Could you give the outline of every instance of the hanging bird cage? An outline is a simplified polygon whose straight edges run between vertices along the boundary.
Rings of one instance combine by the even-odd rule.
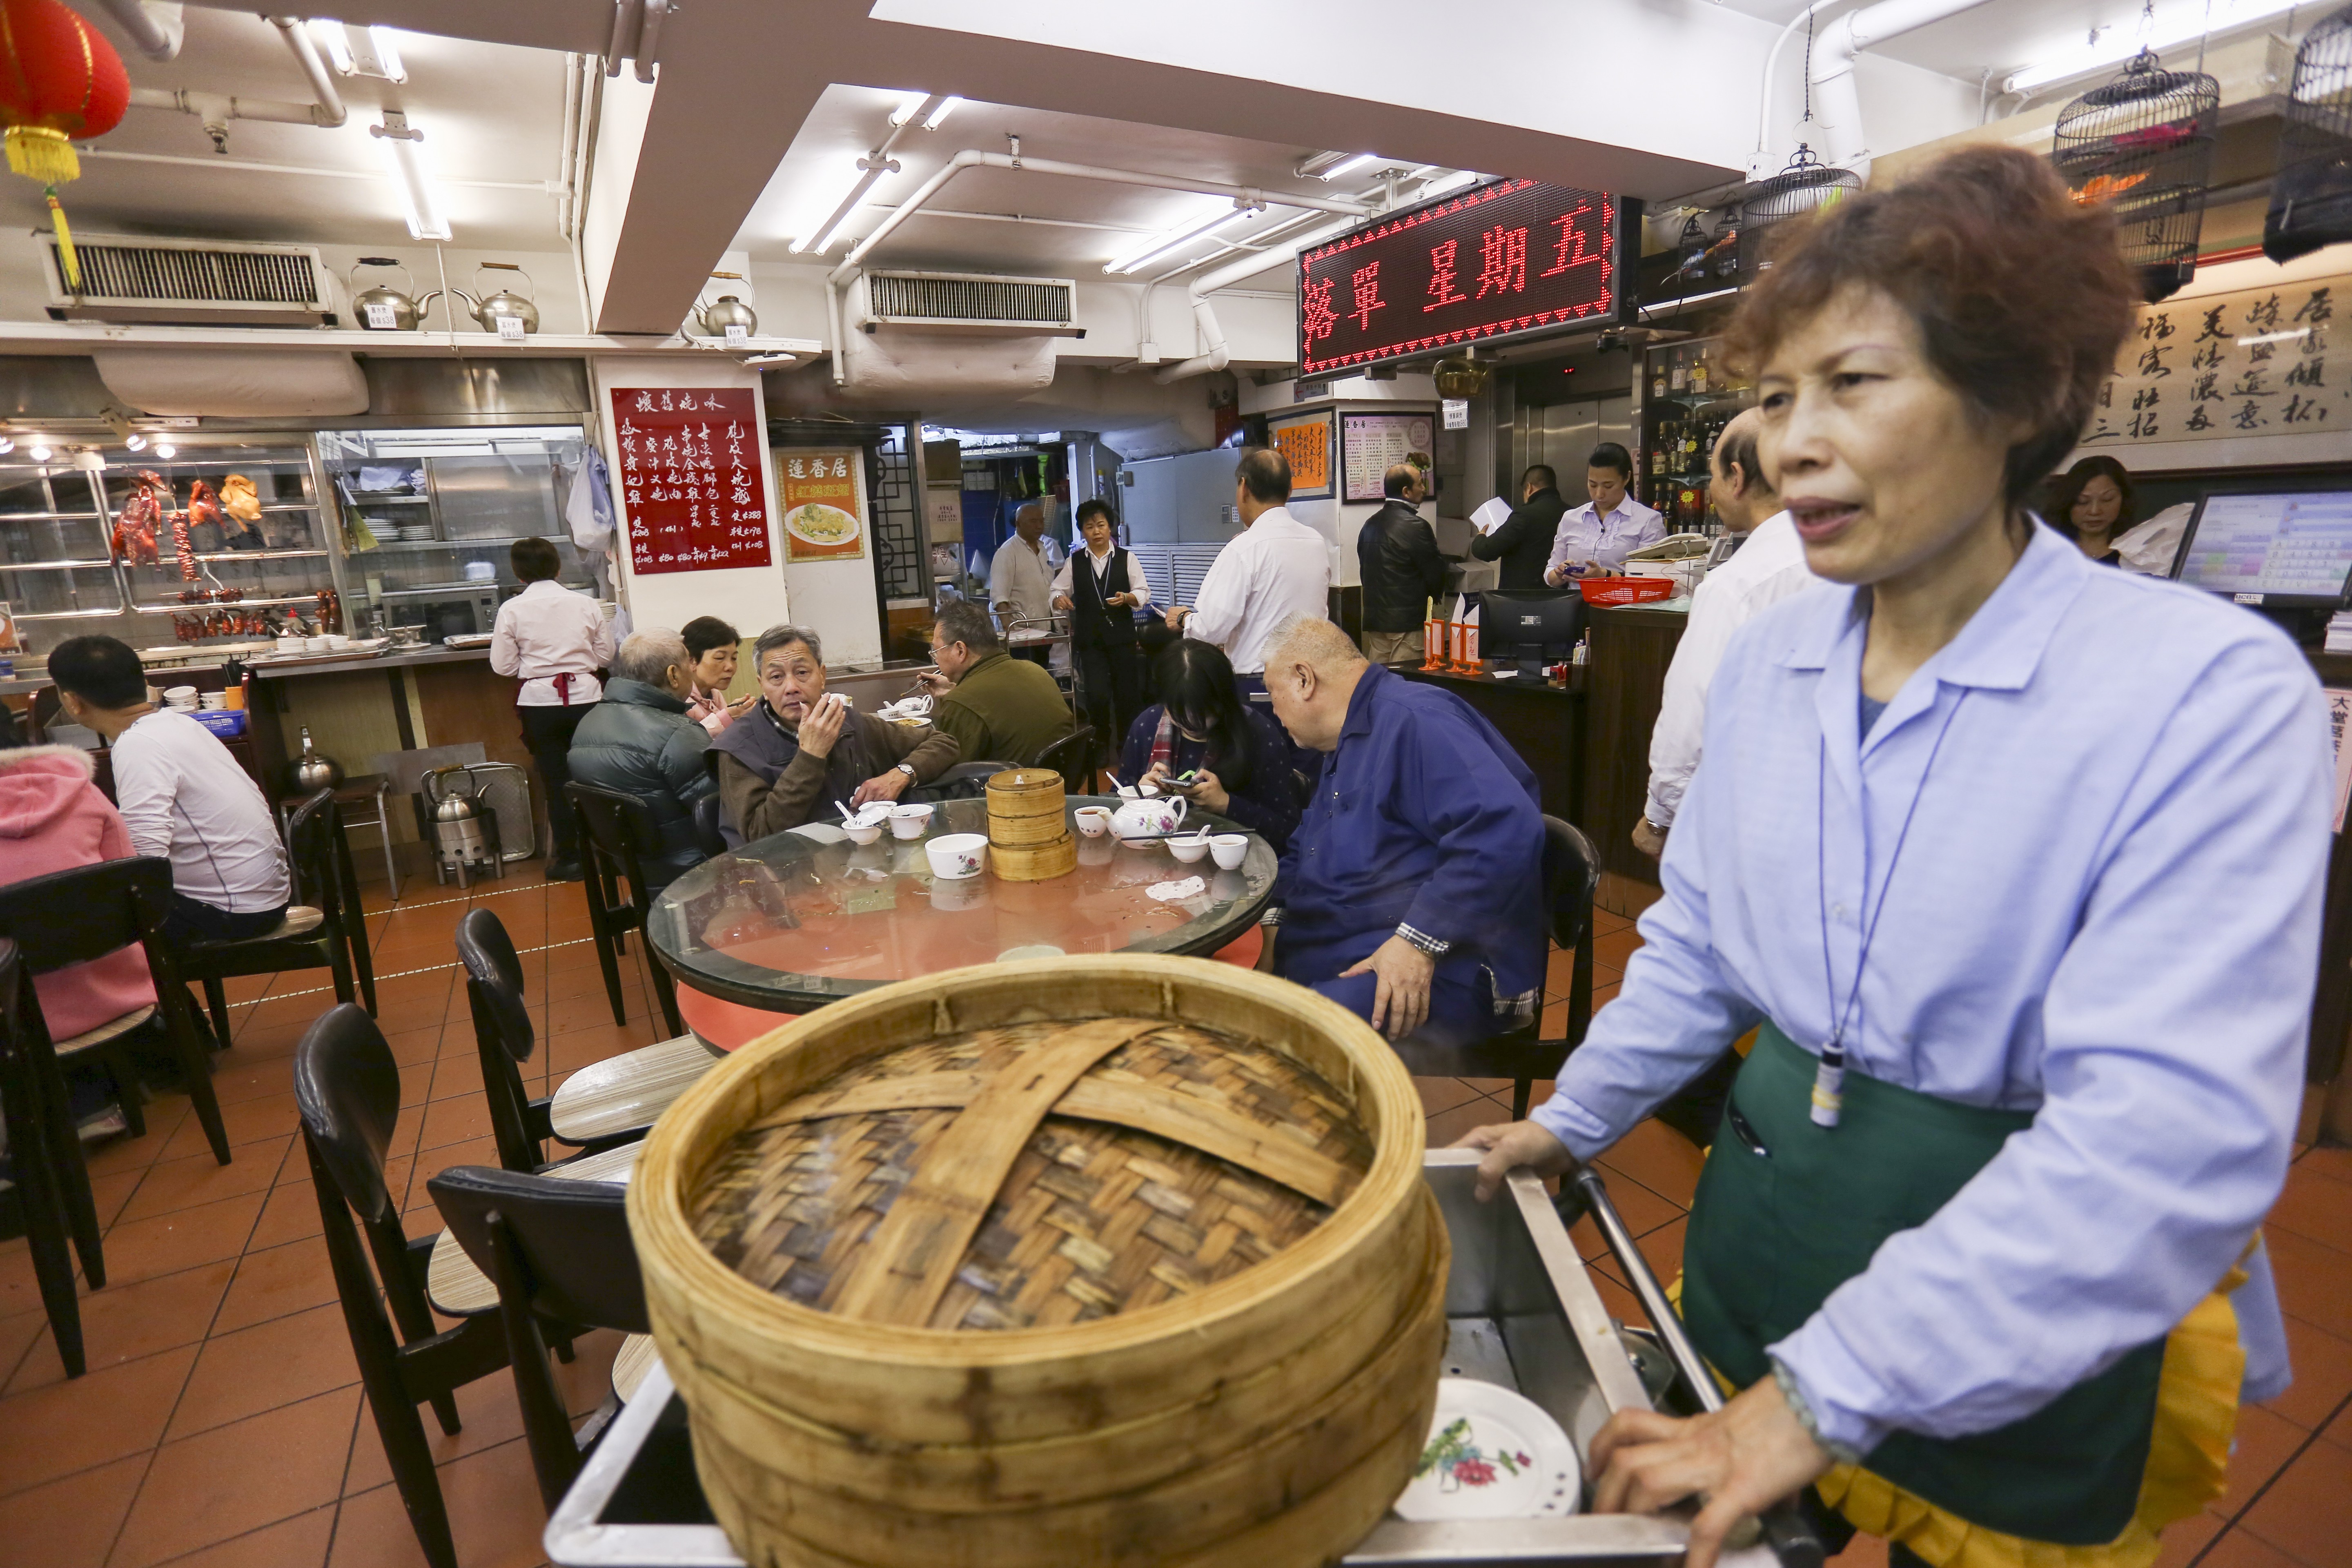
[[[2166,70],[2151,51],[2142,49],[2119,77],[2080,96],[2063,110],[2056,123],[2053,162],[2078,205],[2105,205],[2116,219],[2126,260],[2139,271],[2144,300],[2153,302],[2168,298],[2194,274],[2201,222],[2217,138],[2220,88],[2215,77],[2200,72]]]
[[[2313,26],[2297,51],[2280,139],[2271,206],[2266,218],[2263,250],[2272,260],[2284,262],[2332,244],[2352,239],[2352,5]]]
[[[1735,285],[1740,280],[1738,237],[1740,230],[1740,208],[1736,202],[1722,210],[1716,219],[1709,247],[1713,276],[1722,283]]]
[[[1851,171],[1822,163],[1802,142],[1782,172],[1746,188],[1738,210],[1737,271],[1738,282],[1748,283],[1770,265],[1769,252],[1774,226],[1833,203],[1862,187],[1862,178]]]

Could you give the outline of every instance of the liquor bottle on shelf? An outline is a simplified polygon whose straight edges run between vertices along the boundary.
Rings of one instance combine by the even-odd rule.
[[[1689,374],[1689,391],[1695,395],[1704,395],[1708,391],[1709,369],[1705,352],[1703,348],[1697,351],[1697,356]]]
[[[1672,353],[1669,374],[1669,387],[1674,394],[1681,394],[1685,390],[1687,384],[1687,371],[1683,353],[1679,349]]]
[[[1660,426],[1654,437],[1649,450],[1647,473],[1654,478],[1662,477],[1665,471],[1665,434],[1662,421]]]
[[[1662,356],[1653,363],[1652,388],[1653,396],[1662,398],[1667,395],[1667,371],[1664,360]]]

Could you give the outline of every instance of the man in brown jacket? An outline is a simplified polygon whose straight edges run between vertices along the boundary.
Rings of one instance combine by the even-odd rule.
[[[854,710],[845,698],[828,693],[818,636],[806,628],[788,625],[772,627],[755,643],[755,664],[762,700],[711,742],[709,754],[719,784],[722,833],[730,848],[817,820],[833,820],[833,802],[845,801],[853,810],[871,801],[898,801],[909,788],[930,782],[958,763],[960,748],[954,736],[938,730],[896,725]]]

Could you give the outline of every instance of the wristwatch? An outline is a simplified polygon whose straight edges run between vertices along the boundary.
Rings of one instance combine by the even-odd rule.
[[[908,777],[910,783],[916,781],[916,771],[910,763],[903,762],[896,765],[896,771],[903,772]]]

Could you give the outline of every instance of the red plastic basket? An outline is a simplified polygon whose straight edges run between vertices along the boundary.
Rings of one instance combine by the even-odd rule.
[[[1580,590],[1587,605],[1597,606],[1615,606],[1671,598],[1676,585],[1675,579],[1664,577],[1630,576],[1588,577],[1579,578]]]

